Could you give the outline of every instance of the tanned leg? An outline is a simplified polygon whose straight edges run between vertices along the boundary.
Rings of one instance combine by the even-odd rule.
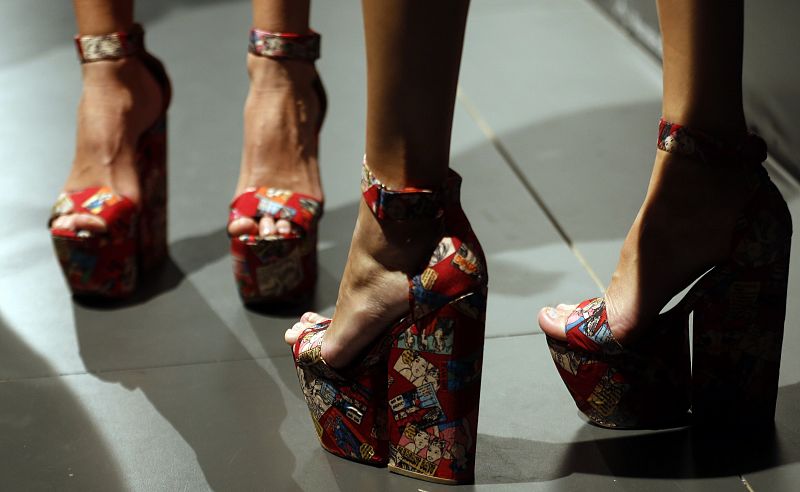
[[[368,97],[366,154],[369,166],[378,179],[391,188],[414,187],[432,189],[441,187],[447,174],[454,104],[468,5],[465,0],[442,0],[435,2],[420,2],[404,0],[364,0],[363,5],[367,50],[367,75]],[[326,362],[335,367],[345,367],[369,344],[408,310],[407,273],[416,271],[430,257],[440,223],[433,221],[409,225],[378,222],[362,201],[340,290],[333,322],[327,330],[323,352]],[[319,315],[309,314],[286,334],[286,341],[293,344],[305,323],[317,320]]]
[[[250,79],[250,87],[244,109],[244,138],[239,180],[235,192],[236,196],[249,187],[264,186],[286,189],[323,199],[317,156],[317,129],[321,108],[319,97],[312,84],[318,75],[313,63],[306,61],[273,59],[247,53],[247,66]],[[309,0],[252,0],[253,27],[266,31],[304,34],[309,32]],[[258,226],[249,218],[238,219],[229,226],[229,232],[234,235],[257,232],[265,236],[275,231],[288,232],[291,227],[289,222],[282,220],[275,224],[271,217],[263,217]]]
[[[138,137],[157,119],[162,107],[162,95],[159,85],[142,63],[135,57],[121,59],[92,62],[82,65],[83,90],[78,109],[76,149],[71,171],[64,186],[64,191],[74,191],[88,187],[105,185],[136,202],[140,198],[134,158]],[[73,0],[79,35],[96,35],[129,30],[133,24],[133,0]],[[99,217],[82,214],[73,214],[57,218],[52,226],[69,229],[103,230],[105,225]]]
[[[606,295],[609,325],[618,339],[641,335],[640,327],[648,326],[667,302],[708,268],[726,257],[736,217],[744,204],[747,182],[744,173],[735,169],[701,163],[658,150],[646,198],[624,242],[619,261]],[[731,142],[741,138],[746,130],[742,101],[743,0],[659,0],[657,4],[663,40],[663,115],[665,119]],[[565,318],[575,305],[559,305],[556,309],[546,308],[540,312],[539,323],[548,335],[563,339]],[[657,127],[653,121],[654,141]]]

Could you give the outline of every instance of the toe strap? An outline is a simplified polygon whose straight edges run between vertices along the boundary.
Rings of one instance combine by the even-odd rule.
[[[614,337],[608,324],[606,307],[604,299],[599,297],[586,300],[579,304],[568,317],[565,327],[565,331],[570,348],[579,348],[590,353],[601,353],[609,355],[615,355],[623,352],[623,347]]]
[[[77,192],[67,193],[62,193],[58,198],[52,209],[48,225],[52,224],[55,219],[61,216],[71,214],[83,214],[92,215],[100,218],[105,222],[107,234],[111,236],[126,237],[132,232],[137,212],[137,206],[129,199],[114,192],[108,187],[92,187]],[[78,231],[63,229],[53,229],[53,234],[66,237],[86,236],[86,231]]]
[[[319,200],[303,194],[275,188],[260,187],[248,189],[234,199],[230,206],[229,223],[240,218],[249,218],[257,222],[264,216],[272,217],[275,221],[282,220],[287,220],[294,226],[292,235],[301,236],[314,229],[323,211],[323,204]]]
[[[319,323],[309,327],[302,331],[297,340],[292,347],[292,352],[297,368],[310,371],[317,375],[333,381],[345,381],[348,379],[331,367],[326,363],[322,356],[321,351],[326,332],[332,320],[328,319]]]

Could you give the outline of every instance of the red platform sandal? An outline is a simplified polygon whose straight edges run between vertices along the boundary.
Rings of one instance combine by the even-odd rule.
[[[791,218],[784,200],[761,165],[766,157],[766,145],[758,136],[749,133],[734,147],[724,145],[707,136],[662,119],[659,126],[658,149],[694,159],[702,165],[738,166],[749,172],[751,187],[750,196],[737,221],[728,259],[714,266],[702,276],[678,305],[658,317],[650,334],[624,347],[614,339],[602,298],[583,301],[569,317],[565,329],[568,342],[547,338],[556,367],[579,408],[592,422],[605,427],[663,427],[684,420],[691,405],[693,424],[747,425],[772,423],[774,415],[785,310],[791,230]],[[692,370],[690,375],[688,337],[689,315],[693,313],[694,336]]]
[[[167,144],[167,125],[166,112],[170,101],[171,87],[163,64],[144,49],[142,28],[137,23],[130,31],[94,36],[77,36],[75,40],[81,62],[86,63],[130,57],[138,57],[150,71],[161,87],[164,99],[163,110],[155,123],[139,137],[136,154],[136,163],[142,200],[138,204],[106,187],[93,187],[61,194],[53,208],[49,223],[61,215],[80,213],[96,215],[104,220],[107,229],[102,233],[51,227],[51,235],[58,259],[73,295],[104,298],[123,298],[134,292],[140,274],[153,268],[163,261],[167,254],[166,214],[167,194],[166,174]]]
[[[291,232],[285,233],[275,232],[265,237],[255,234],[245,234],[230,238],[234,275],[241,298],[246,305],[295,304],[304,302],[313,296],[317,278],[317,224],[323,213],[323,203],[319,199],[287,190],[264,187],[247,188],[231,202],[228,224],[242,217],[251,218],[257,223],[264,216],[269,216],[276,220],[286,220],[291,223]],[[255,55],[278,59],[304,60],[313,63],[319,56],[320,35],[316,33],[303,34],[275,33],[252,29],[250,33],[249,52]],[[316,78],[313,83],[320,102],[320,114],[317,130],[317,136],[325,116],[327,102],[325,92],[320,79]]]
[[[413,189],[391,190],[384,187],[365,167],[361,182],[364,199],[379,221],[408,221],[439,218],[442,222],[441,238],[426,267],[409,279],[409,314],[387,330],[354,366],[340,372],[329,367],[322,358],[321,350],[329,320],[304,330],[292,348],[301,385],[322,447],[335,455],[367,464],[389,467],[390,471],[428,481],[452,484],[473,483],[488,277],[484,255],[459,202],[460,177],[451,170],[444,188],[439,191]]]

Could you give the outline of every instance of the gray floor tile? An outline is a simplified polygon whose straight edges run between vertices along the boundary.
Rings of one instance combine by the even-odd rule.
[[[222,221],[235,183],[241,142],[241,108],[248,85],[243,63],[250,4],[244,0],[138,1],[138,17],[148,24],[148,45],[168,63],[176,90],[171,115],[171,263],[136,302],[112,310],[72,303],[51,253],[44,217],[65,175],[72,151],[74,110],[80,90],[79,69],[68,40],[74,30],[69,4],[20,0],[3,7],[0,30],[25,41],[0,52],[0,86],[0,106],[15,117],[0,120],[0,161],[20,164],[4,179],[0,207],[14,210],[0,226],[0,368],[0,490],[449,490],[337,459],[319,449],[281,334],[295,314],[244,311],[234,291]],[[597,294],[594,283],[514,176],[466,106],[474,104],[603,280],[609,279],[623,237],[645,192],[658,113],[659,77],[651,61],[583,0],[474,0],[471,13],[453,139],[452,166],[464,175],[464,205],[488,253],[491,281],[482,405],[478,437],[478,483],[463,490],[662,490],[695,491],[744,490],[739,473],[757,490],[794,490],[800,459],[800,360],[793,355],[800,346],[800,307],[789,303],[774,444],[745,450],[734,429],[729,438],[707,444],[686,430],[621,432],[592,427],[579,417],[549,358],[543,336],[536,333],[535,311],[540,305]],[[321,280],[314,306],[331,313],[356,214],[358,168],[363,147],[364,81],[363,40],[358,1],[314,3],[312,25],[323,33],[323,57],[318,64],[332,100],[321,140],[323,177],[327,198],[320,245]],[[789,180],[779,182],[796,218],[800,212],[800,188]],[[796,261],[792,266],[789,298],[793,300],[800,273]]]
[[[581,0],[570,0],[553,7],[550,2],[505,2],[506,8],[495,11],[477,2],[470,21],[463,65],[462,86],[550,208],[603,282],[607,282],[616,262],[620,245],[644,195],[655,150],[654,144],[660,105],[659,75],[652,62],[617,29]],[[508,39],[508,32],[514,32],[514,42],[503,43],[502,56],[497,56],[497,44],[482,42],[486,39]],[[578,296],[574,302],[594,294],[590,292]]]

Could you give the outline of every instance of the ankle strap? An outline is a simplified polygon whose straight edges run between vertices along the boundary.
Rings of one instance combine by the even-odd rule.
[[[747,133],[733,145],[725,143],[701,132],[695,131],[679,124],[668,122],[662,117],[659,122],[659,132],[657,147],[666,152],[682,155],[705,163],[722,164],[756,165],[762,163],[767,158],[767,145],[757,134]]]
[[[320,57],[320,41],[321,37],[318,33],[311,31],[306,34],[269,32],[253,28],[250,32],[248,51],[255,55],[280,59],[293,59],[309,61],[313,62]]]
[[[136,55],[144,50],[144,46],[143,42],[144,32],[142,28],[139,24],[134,24],[128,32],[117,32],[101,35],[79,35],[74,38],[80,61],[84,63],[106,60],[113,60]]]
[[[389,220],[400,221],[437,219],[442,217],[449,203],[455,203],[459,202],[460,187],[462,178],[451,169],[442,189],[429,190],[410,187],[399,189],[389,189],[375,177],[367,166],[365,157],[362,167],[361,188],[363,198],[370,209],[379,220]]]

